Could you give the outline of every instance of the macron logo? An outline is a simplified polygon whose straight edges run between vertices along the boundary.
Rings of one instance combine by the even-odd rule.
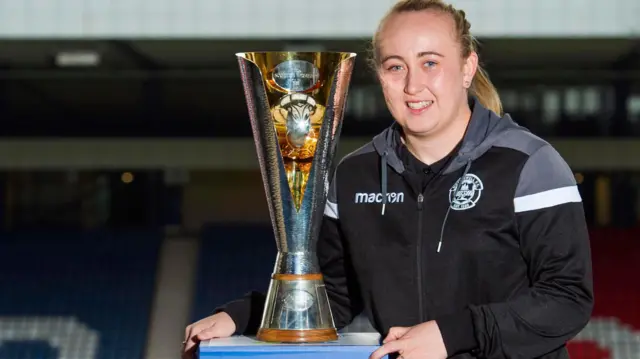
[[[381,193],[355,193],[355,203],[382,203],[382,199],[383,197]],[[387,203],[400,203],[404,202],[404,193],[400,192],[396,193],[392,192],[387,194]]]

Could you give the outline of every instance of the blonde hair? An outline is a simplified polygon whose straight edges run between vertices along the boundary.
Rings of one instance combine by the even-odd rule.
[[[466,59],[471,53],[477,51],[477,42],[470,32],[470,25],[463,10],[459,10],[441,0],[400,0],[393,6],[381,21],[377,31],[372,40],[372,49],[370,57],[370,64],[376,69],[379,65],[379,35],[384,23],[391,15],[404,12],[432,10],[450,15],[455,22],[457,38],[461,46],[461,52],[462,58]],[[469,88],[470,93],[475,96],[482,105],[501,116],[503,109],[501,100],[497,90],[490,80],[486,71],[478,64],[478,68]]]

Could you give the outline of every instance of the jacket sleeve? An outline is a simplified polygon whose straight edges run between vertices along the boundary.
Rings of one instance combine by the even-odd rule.
[[[459,343],[481,358],[495,359],[502,358],[535,358],[558,349],[575,336],[589,321],[593,306],[592,270],[589,238],[581,198],[572,171],[556,151],[549,145],[544,145],[530,156],[520,174],[513,205],[522,256],[527,264],[530,284],[528,288],[504,302],[470,306],[466,312],[444,320],[445,329],[451,322],[468,323],[475,338],[475,345],[469,346],[469,341]],[[463,349],[455,343],[449,349],[454,352]],[[463,334],[466,328],[458,328]]]
[[[350,258],[349,248],[341,231],[336,186],[336,177],[334,177],[328,196],[319,238],[317,245],[317,252],[319,264],[323,277],[336,328],[341,329],[350,323],[362,310],[362,302],[359,288]]]
[[[247,293],[244,297],[235,300],[215,309],[213,313],[223,312],[227,313],[232,319],[236,326],[236,335],[256,335],[259,328],[262,317],[264,305],[266,298],[265,292],[252,291]]]
[[[471,307],[472,315],[480,357],[493,358],[529,358],[538,357],[562,346],[582,330],[589,321],[593,306],[593,291],[591,257],[589,239],[581,198],[572,171],[551,145],[545,145],[531,155],[521,172],[514,199],[514,209],[522,255],[528,266],[528,273],[531,283],[530,288],[507,302]]]

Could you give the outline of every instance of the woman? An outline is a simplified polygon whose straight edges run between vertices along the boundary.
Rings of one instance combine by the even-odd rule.
[[[568,358],[565,344],[589,322],[593,302],[589,240],[580,197],[571,170],[550,145],[513,122],[509,116],[500,117],[502,111],[499,96],[481,68],[465,13],[437,0],[405,0],[397,3],[383,20],[373,40],[372,61],[395,123],[365,146],[344,158],[338,166],[329,195],[318,253],[337,328],[346,326],[362,311],[384,338],[383,345],[370,356],[374,359],[397,352],[404,359],[478,358]],[[187,354],[198,340],[256,331],[265,297],[256,293],[219,309],[219,313],[187,327]]]

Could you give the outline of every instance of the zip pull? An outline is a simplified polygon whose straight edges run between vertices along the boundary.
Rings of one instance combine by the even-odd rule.
[[[419,194],[417,198],[418,204],[418,210],[422,210],[423,209],[423,205],[424,197],[422,193],[420,194]]]

